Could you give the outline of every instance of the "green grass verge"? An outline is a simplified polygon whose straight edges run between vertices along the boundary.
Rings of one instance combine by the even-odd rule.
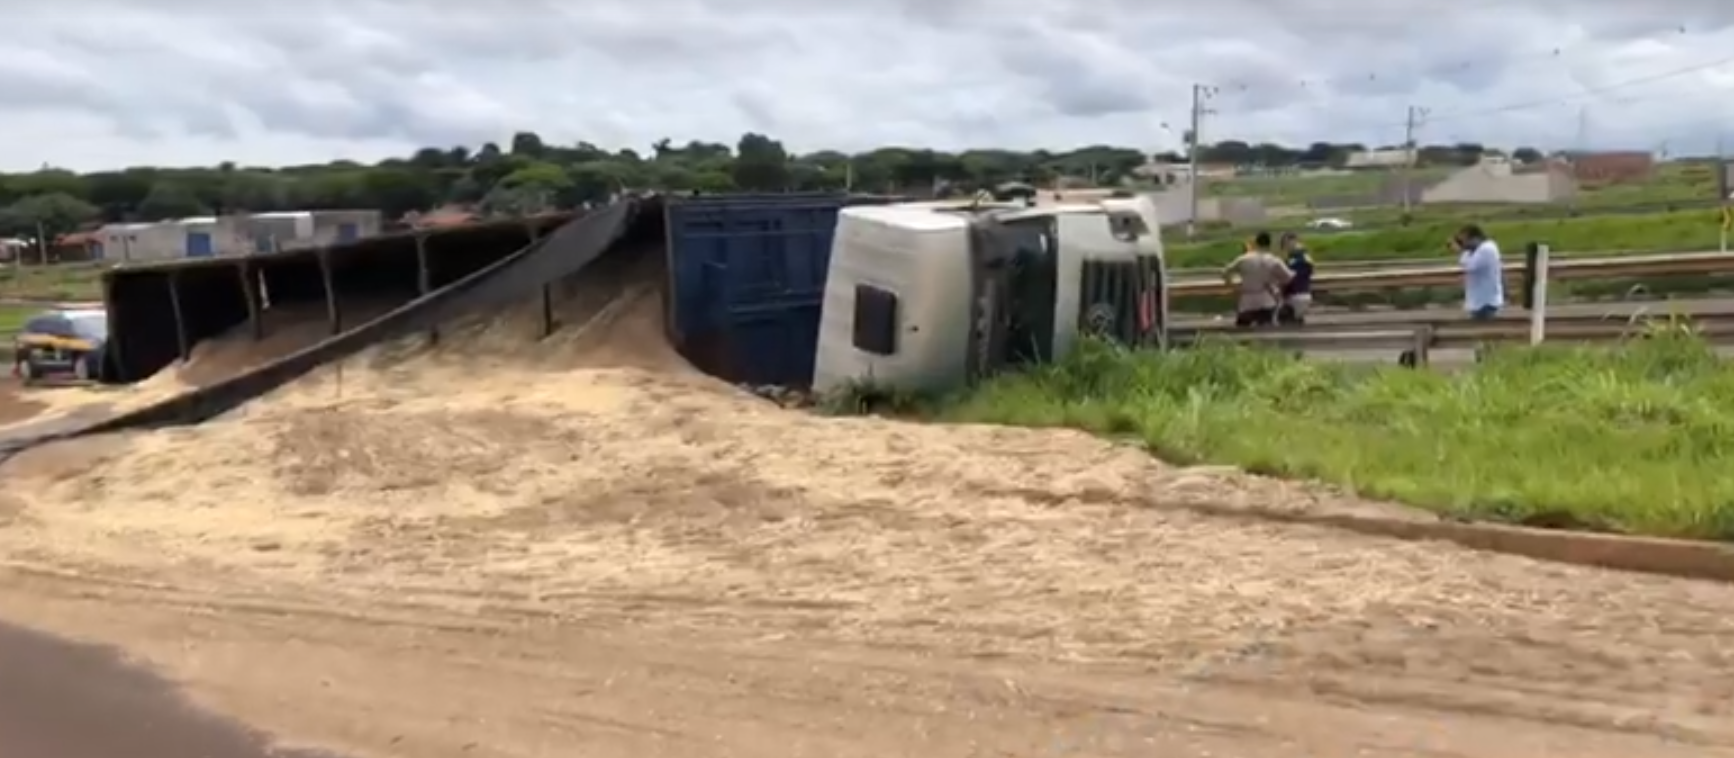
[[[11,266],[0,268],[0,299],[51,301],[94,301],[102,299],[101,275],[108,267],[102,264],[77,263],[42,266]]]
[[[1716,170],[1712,162],[1660,164],[1648,180],[1611,183],[1591,181],[1583,182],[1573,205],[1584,210],[1714,202],[1717,196]],[[1249,196],[1262,198],[1267,206],[1306,205],[1309,201],[1346,196],[1373,195],[1395,177],[1395,173],[1375,171],[1364,173],[1246,177],[1208,182],[1204,191],[1210,196]],[[1445,178],[1457,170],[1453,167],[1421,167],[1414,172],[1413,180],[1423,184]],[[1557,214],[1566,209],[1556,206],[1507,206],[1492,207]],[[1322,209],[1318,215],[1343,215]],[[1359,215],[1364,210],[1350,212]]]
[[[1059,364],[993,380],[944,409],[943,419],[1028,426],[1061,426],[1141,440],[1154,454],[1180,463],[1217,462],[1267,474],[1327,481],[1369,495],[1472,518],[1692,538],[1734,540],[1734,368],[1693,337],[1665,334],[1619,347],[1492,350],[1484,362],[1457,374],[1304,361],[1278,352],[1218,344],[1175,353],[1131,352],[1098,343],[1087,344]]]
[[[1366,172],[1316,175],[1251,176],[1209,182],[1202,186],[1206,196],[1261,198],[1267,206],[1299,205],[1318,198],[1337,196],[1372,195],[1390,181],[1395,174],[1387,172]],[[1445,178],[1457,169],[1426,167],[1415,170],[1413,178],[1415,182],[1423,184]]]
[[[1482,226],[1513,255],[1529,242],[1548,242],[1554,250],[1576,253],[1666,252],[1716,249],[1719,242],[1719,211],[1709,209],[1655,213],[1589,216],[1571,218],[1486,220]],[[1377,231],[1310,234],[1304,237],[1322,269],[1328,270],[1332,262],[1389,260],[1437,256],[1443,264],[1455,262],[1455,255],[1447,252],[1446,242],[1462,223],[1483,221],[1467,215],[1456,219],[1431,221]],[[1168,264],[1176,269],[1223,265],[1244,249],[1242,237],[1168,246]]]
[[[39,313],[43,309],[32,307],[24,307],[0,305],[0,336],[9,337],[21,330],[24,323],[31,317]]]

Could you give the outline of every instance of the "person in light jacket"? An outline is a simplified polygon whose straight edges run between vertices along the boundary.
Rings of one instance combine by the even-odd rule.
[[[1455,239],[1459,252],[1459,262],[1464,273],[1465,309],[1472,320],[1493,320],[1504,306],[1503,271],[1500,250],[1478,225],[1470,224],[1462,227]]]
[[[1236,325],[1240,327],[1255,327],[1275,325],[1277,311],[1283,301],[1282,290],[1293,278],[1294,274],[1283,261],[1271,252],[1271,235],[1267,232],[1259,232],[1254,238],[1248,250],[1229,263],[1223,270],[1224,281],[1237,286],[1238,291]]]

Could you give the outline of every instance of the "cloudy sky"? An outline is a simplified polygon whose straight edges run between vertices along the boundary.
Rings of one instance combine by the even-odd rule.
[[[1000,0],[587,0],[579,1],[317,0],[267,4],[253,0],[156,0],[149,2],[6,0],[10,36],[0,60],[0,170],[203,164],[232,160],[247,165],[375,159],[429,145],[477,144],[528,128],[550,141],[644,148],[661,137],[734,141],[746,129],[769,133],[798,151],[882,146],[1057,148],[1094,143],[1172,149],[1185,128],[1193,83],[1214,85],[1204,139],[1399,142],[1408,105],[1429,109],[1421,140],[1698,151],[1712,149],[1721,132],[1734,139],[1734,2],[1535,0],[1213,0],[1209,2]]]

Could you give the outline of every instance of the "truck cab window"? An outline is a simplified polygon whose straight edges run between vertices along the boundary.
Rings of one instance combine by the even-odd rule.
[[[853,321],[853,344],[858,349],[879,355],[893,355],[897,349],[898,299],[894,293],[874,286],[861,284],[855,287],[855,305]]]

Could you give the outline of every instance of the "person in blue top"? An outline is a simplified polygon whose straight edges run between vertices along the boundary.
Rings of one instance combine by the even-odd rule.
[[[1285,232],[1280,239],[1280,247],[1286,252],[1286,263],[1294,275],[1283,289],[1284,301],[1278,316],[1278,323],[1304,324],[1306,315],[1312,303],[1311,281],[1314,273],[1314,265],[1309,253],[1297,234],[1293,232]]]
[[[1500,251],[1496,243],[1488,237],[1478,225],[1468,224],[1461,229],[1455,239],[1459,254],[1459,261],[1464,273],[1465,309],[1472,320],[1490,320],[1496,317],[1504,306],[1503,273]]]

